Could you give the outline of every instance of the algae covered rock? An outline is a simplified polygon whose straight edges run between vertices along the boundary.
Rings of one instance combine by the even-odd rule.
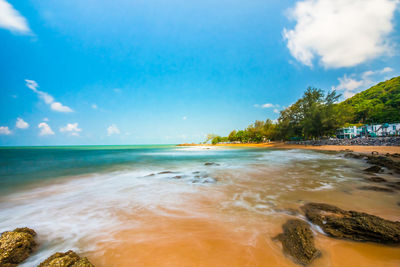
[[[363,170],[366,172],[377,173],[382,172],[382,168],[379,166],[375,165],[373,166],[372,166]]]
[[[307,265],[320,255],[320,252],[315,248],[314,243],[314,239],[313,234],[308,224],[302,220],[296,219],[291,219],[286,222],[282,227],[283,229],[283,233],[277,236],[277,240],[281,240],[284,252],[292,257],[295,262],[303,265]]]
[[[58,252],[54,254],[45,260],[44,262],[40,263],[38,267],[94,267],[94,265],[90,263],[88,259],[86,257],[82,258],[77,254],[73,251],[71,250],[64,253]]]
[[[11,267],[16,266],[20,263],[24,261],[33,251],[36,245],[34,238],[36,235],[35,231],[31,229],[24,227],[26,228],[18,228],[12,231],[8,231],[1,234],[0,241],[0,266],[5,267]]]
[[[313,223],[321,227],[324,232],[330,236],[337,238],[349,239],[356,241],[368,241],[387,244],[400,244],[400,222],[394,222],[369,214],[360,212],[343,210],[335,206],[321,203],[308,203],[301,208],[305,213],[306,217]]]

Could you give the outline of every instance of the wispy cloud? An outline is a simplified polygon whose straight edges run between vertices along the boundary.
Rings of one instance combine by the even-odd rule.
[[[394,29],[393,19],[395,11],[399,1],[395,0],[305,0],[303,1],[298,1],[293,9],[289,13],[289,17],[297,22],[293,30],[284,29],[283,36],[287,41],[287,45],[292,55],[299,61],[308,66],[313,66],[313,61],[316,57],[320,58],[320,62],[324,67],[331,68],[347,67],[354,66],[387,53],[390,52],[389,35]]]
[[[184,116],[183,115],[182,120],[187,120],[187,116]]]
[[[39,135],[43,136],[48,135],[53,135],[55,134],[52,130],[50,126],[46,123],[45,122],[41,122],[38,126],[38,127],[40,130],[40,131]]]
[[[120,134],[120,130],[118,128],[115,124],[110,125],[107,129],[107,133],[109,137],[110,136],[114,134]]]
[[[90,106],[94,109],[97,109],[99,107],[95,104],[93,104]]]
[[[259,105],[261,104],[255,104],[254,107],[259,108],[264,108],[262,109],[269,108],[278,108],[279,106],[278,104],[267,103],[263,104]]]
[[[16,123],[16,128],[21,129],[27,129],[29,126],[30,125],[21,118],[17,118]]]
[[[14,33],[25,34],[32,34],[32,32],[30,28],[29,27],[27,20],[10,4],[6,1],[4,0],[0,0],[0,28],[3,28],[9,30]]]
[[[79,132],[83,131],[82,130],[82,129],[78,127],[78,123],[69,123],[65,126],[60,128],[60,132],[66,132],[71,134],[69,135],[78,136],[79,136]]]
[[[53,97],[49,94],[45,92],[41,91],[37,89],[39,87],[36,81],[26,79],[25,82],[26,82],[26,86],[38,95],[45,103],[49,105],[52,110],[66,113],[73,112],[73,110],[67,106],[65,106],[59,102],[56,102]]]
[[[11,133],[11,132],[8,127],[9,126],[0,126],[0,135],[10,135]]]
[[[389,67],[386,67],[380,70],[371,71],[373,70],[366,71],[360,74],[352,74],[349,76],[345,74],[342,78],[338,78],[339,84],[336,86],[332,86],[332,89],[343,93],[344,98],[346,99],[351,97],[357,93],[368,88],[369,87],[377,83],[377,81],[381,80],[385,77],[381,77],[385,74],[393,71],[393,69]]]

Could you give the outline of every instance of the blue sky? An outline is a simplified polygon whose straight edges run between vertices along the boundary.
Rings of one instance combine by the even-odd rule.
[[[0,145],[138,144],[196,142],[202,141],[207,133],[226,135],[233,129],[242,129],[255,120],[276,119],[279,111],[299,98],[309,85],[327,90],[335,89],[347,97],[385,79],[400,75],[400,23],[399,0],[367,0],[241,1],[135,0],[95,1],[57,0],[0,0],[0,88],[1,92]]]

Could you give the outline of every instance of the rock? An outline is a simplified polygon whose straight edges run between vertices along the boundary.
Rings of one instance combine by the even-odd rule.
[[[398,182],[390,182],[386,183],[387,186],[392,188],[396,190],[400,190],[400,183]]]
[[[372,151],[371,154],[374,155],[379,155],[379,152],[375,151]]]
[[[277,236],[277,239],[281,241],[283,248],[284,253],[290,255],[295,262],[303,265],[307,265],[320,255],[320,252],[315,248],[314,243],[314,239],[313,234],[308,223],[298,219],[289,219],[282,227],[283,229],[283,233]]]
[[[172,174],[177,172],[167,171],[163,171],[158,173],[159,174]]]
[[[175,179],[181,179],[183,177],[179,175],[172,177]]]
[[[392,193],[395,191],[389,188],[380,187],[376,186],[361,186],[363,187],[359,187],[358,189],[363,190],[367,190],[371,191],[382,192]]]
[[[208,166],[220,166],[220,164],[212,162],[207,162],[203,165]]]
[[[376,165],[372,166],[363,170],[366,172],[378,173],[382,171],[382,168]]]
[[[385,182],[387,181],[383,178],[375,176],[371,177],[365,178],[364,179],[370,182],[381,183],[381,182]]]
[[[35,231],[31,229],[24,227],[26,228],[18,228],[12,231],[5,232],[1,234],[0,241],[0,266],[5,267],[11,267],[16,266],[20,263],[24,261],[33,251],[36,246],[36,243],[34,239],[36,235]]]
[[[369,214],[360,212],[343,210],[335,206],[321,203],[308,203],[301,208],[305,213],[308,220],[317,225],[327,234],[332,237],[339,238],[348,239],[356,241],[367,241],[388,244],[400,244],[400,222],[391,221]]]
[[[371,164],[376,165],[383,167],[394,170],[395,172],[400,173],[400,161],[398,160],[394,160],[390,157],[382,156],[368,156],[367,162]]]
[[[58,252],[54,254],[38,265],[38,267],[94,267],[94,265],[90,263],[88,259],[86,257],[82,258],[77,254],[73,251],[71,250],[64,253]]]
[[[348,158],[361,159],[365,157],[365,155],[353,153],[347,153],[343,156],[346,158]]]

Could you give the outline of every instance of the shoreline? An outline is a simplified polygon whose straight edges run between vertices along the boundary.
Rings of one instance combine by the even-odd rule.
[[[272,142],[270,143],[234,144],[218,144],[214,145],[210,144],[180,144],[176,146],[204,146],[211,147],[209,146],[220,147],[228,147],[259,148],[285,149],[302,149],[309,150],[332,151],[342,151],[351,152],[347,150],[350,150],[353,152],[364,153],[371,153],[375,151],[381,154],[391,153],[390,154],[396,153],[400,153],[400,146],[361,146],[351,145],[347,146],[341,145],[325,145],[317,146],[309,145],[287,144],[280,142]]]

